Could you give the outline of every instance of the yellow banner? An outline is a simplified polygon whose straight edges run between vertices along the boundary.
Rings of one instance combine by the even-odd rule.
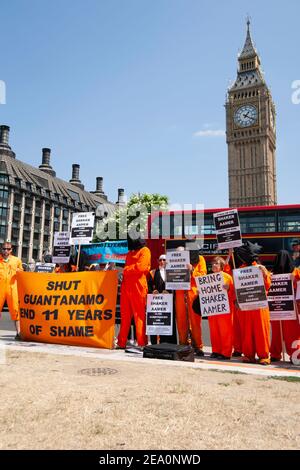
[[[112,349],[113,345],[117,291],[118,278],[117,271],[109,271],[105,272],[87,272],[58,274],[17,272],[17,280],[20,309],[20,315],[21,335],[25,340],[32,341],[70,345],[98,347]]]

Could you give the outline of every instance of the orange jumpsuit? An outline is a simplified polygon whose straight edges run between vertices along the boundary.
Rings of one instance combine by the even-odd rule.
[[[242,353],[242,338],[241,323],[240,314],[241,316],[241,312],[234,304],[233,309],[233,348],[235,353]],[[226,264],[224,268],[224,271],[228,274],[232,276],[232,270],[230,265]]]
[[[148,341],[146,334],[146,302],[148,290],[147,281],[147,277],[150,271],[151,259],[151,255],[150,251],[146,246],[140,249],[130,251],[127,255],[123,275],[123,279],[121,287],[121,296],[120,300],[121,316],[121,325],[118,337],[118,345],[122,348],[126,347],[127,340],[132,318],[133,315],[135,321],[137,341],[139,346],[145,346]]]
[[[290,320],[282,321],[282,328],[283,340],[284,340],[287,353],[291,358],[293,352],[300,348],[300,326],[298,318],[298,314],[296,320]],[[281,359],[282,350],[282,346],[280,328],[280,321],[271,321],[272,331],[272,338],[270,351],[271,353],[271,358],[279,360]],[[294,275],[295,279],[295,283],[300,280],[300,268],[295,268],[292,274]],[[299,341],[298,345],[294,348],[292,348],[292,343],[297,340]]]
[[[75,265],[71,265],[70,270],[68,265],[62,264],[64,265],[57,266],[55,269],[55,273],[64,273],[73,272],[77,272],[77,266]]]
[[[235,293],[234,289],[233,280],[229,274],[222,272],[224,280],[224,284],[229,286],[228,293],[229,302],[230,308],[230,314],[225,314],[215,315],[208,318],[210,331],[210,335],[212,348],[212,353],[220,354],[227,358],[231,357],[233,344],[233,319],[234,305]]]
[[[6,262],[0,255],[0,315],[5,301],[7,301],[8,307],[12,321],[19,321],[19,307],[17,286],[16,279],[16,272],[20,270],[23,271],[22,263],[20,259],[10,254]]]
[[[192,344],[196,349],[203,349],[201,322],[201,317],[195,313],[192,307],[193,302],[198,294],[196,284],[195,277],[202,276],[207,273],[206,263],[203,256],[199,256],[199,262],[195,265],[191,278],[191,288],[189,291],[177,290],[175,296],[176,319],[179,338],[179,343],[184,345],[188,344],[188,331],[191,330]],[[185,291],[186,293],[187,309],[185,302]]]
[[[255,362],[255,353],[263,364],[269,363],[270,335],[270,314],[268,308],[254,309],[256,310],[243,311],[239,310],[239,317],[241,321],[242,341],[242,351],[245,357],[245,362]],[[268,272],[267,276],[264,281],[266,291],[267,293],[271,285],[271,274]],[[257,262],[253,262],[252,265],[256,266]],[[246,266],[242,265],[241,268]]]

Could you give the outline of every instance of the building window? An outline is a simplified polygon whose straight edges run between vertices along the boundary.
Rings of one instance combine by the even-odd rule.
[[[8,190],[2,189],[0,189],[0,199],[8,199],[9,194]]]
[[[9,181],[8,176],[5,174],[0,174],[0,183],[5,184],[7,184]]]
[[[8,211],[7,208],[1,207],[0,208],[0,217],[2,218],[6,218],[7,216]]]

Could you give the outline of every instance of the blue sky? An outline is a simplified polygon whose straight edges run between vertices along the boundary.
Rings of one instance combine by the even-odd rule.
[[[0,79],[6,83],[6,105],[0,105],[0,123],[11,126],[10,143],[18,158],[33,165],[41,164],[41,147],[50,147],[52,151],[52,165],[60,178],[70,179],[72,162],[81,164],[80,176],[87,190],[94,190],[96,176],[104,176],[104,189],[110,200],[116,201],[118,187],[124,187],[128,196],[136,191],[167,193],[172,203],[189,204],[204,203],[206,207],[226,207],[228,203],[227,162],[227,147],[224,135],[200,136],[199,131],[221,131],[225,129],[225,93],[230,80],[236,77],[237,55],[244,43],[246,32],[246,16],[250,14],[252,35],[260,55],[267,83],[271,88],[277,111],[278,203],[299,203],[299,150],[300,106],[292,103],[292,81],[300,80],[299,33],[300,1],[294,0],[288,2],[260,1],[242,2],[234,0],[213,2],[204,0],[51,0],[0,0],[1,24],[0,34],[1,48]]]

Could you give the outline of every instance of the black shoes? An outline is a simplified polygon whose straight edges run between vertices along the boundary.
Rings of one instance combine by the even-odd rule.
[[[213,352],[210,356],[210,358],[222,360],[230,360],[231,358],[232,357],[222,355],[222,354],[217,353]]]
[[[204,355],[204,354],[203,350],[195,348],[195,356],[199,357],[203,357]]]
[[[232,357],[241,357],[242,355],[242,353],[238,351],[234,351],[232,355]]]
[[[22,341],[22,339],[19,333],[17,333],[15,337],[15,341]]]
[[[219,358],[220,356],[220,354],[213,352],[210,356],[210,358],[215,359]]]
[[[275,362],[279,362],[282,360],[280,358],[272,357],[270,358],[272,359],[270,359],[272,363]]]
[[[221,360],[230,360],[231,358],[232,357],[221,355],[220,353],[219,358]]]

